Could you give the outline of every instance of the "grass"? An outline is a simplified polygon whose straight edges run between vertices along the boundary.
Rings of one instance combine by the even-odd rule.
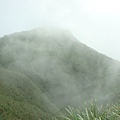
[[[28,79],[20,79],[20,77],[19,75],[18,79],[19,77],[18,81],[16,78],[14,82],[14,80],[12,76],[14,83],[15,84],[10,84],[7,82],[13,81],[9,79],[12,77],[8,77],[8,79],[11,81],[7,81],[7,79],[2,80],[1,78],[0,80],[0,120],[37,120],[41,119],[44,120],[49,119],[52,114],[51,112],[53,112],[52,110],[54,110],[54,107],[42,92],[38,89],[29,81],[26,80]],[[2,70],[0,72],[3,73]],[[47,108],[50,107],[50,109]],[[2,75],[0,76],[1,77],[2,77]],[[9,75],[8,73],[7,75]],[[51,111],[50,110],[51,108]]]
[[[20,94],[11,87],[5,84],[0,80],[0,120],[23,120],[21,119],[26,120],[38,120],[40,118],[44,118],[48,115],[46,113],[36,106],[31,104]]]
[[[76,109],[70,106],[68,106],[68,107],[63,110],[65,110],[64,113],[61,113],[52,118],[52,120],[120,120],[120,105],[119,101],[116,105],[107,105],[103,107],[101,105],[101,107],[96,104],[96,102],[91,102],[90,105],[88,105],[84,104],[84,108],[80,108]]]

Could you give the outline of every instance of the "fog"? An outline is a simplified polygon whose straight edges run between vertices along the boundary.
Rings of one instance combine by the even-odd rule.
[[[119,91],[119,81],[120,63],[102,54],[100,54],[94,50],[83,44],[73,36],[71,32],[66,30],[53,27],[49,27],[43,28],[45,27],[40,28],[13,34],[5,36],[0,39],[0,65],[6,69],[13,71],[18,72],[24,75],[30,79],[38,88],[42,90],[45,95],[59,108],[67,106],[69,104],[75,106],[81,105],[84,101],[88,102],[92,99],[97,99],[98,103],[104,104],[112,101],[117,98]]]
[[[76,37],[82,42],[86,44],[94,49],[111,57],[115,59],[120,60],[120,55],[118,51],[120,51],[120,46],[119,48],[120,40],[119,32],[120,30],[120,4],[119,0],[102,0],[98,1],[94,0],[47,0],[44,1],[40,0],[10,0],[12,1],[6,0],[0,0],[0,34],[1,38],[4,35],[25,30],[27,30],[43,26],[56,26],[58,27],[67,29],[71,31],[74,35]]]

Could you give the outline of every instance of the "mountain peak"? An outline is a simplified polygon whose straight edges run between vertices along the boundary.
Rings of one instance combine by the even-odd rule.
[[[73,37],[72,33],[69,31],[69,30],[56,27],[38,27],[40,28],[36,28],[29,31],[31,35],[32,34],[39,36],[46,36],[47,37],[48,36],[59,37],[57,38],[62,37]]]

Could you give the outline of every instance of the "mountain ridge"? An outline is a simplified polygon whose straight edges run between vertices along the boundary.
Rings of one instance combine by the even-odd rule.
[[[37,93],[40,94],[40,98],[35,97],[37,102],[40,99],[44,98],[44,94],[48,98],[44,106],[39,108],[42,110],[48,106],[52,106],[53,103],[56,109],[53,113],[58,110],[68,105],[77,106],[82,104],[84,101],[88,102],[92,99],[97,99],[98,103],[103,104],[108,102],[112,102],[116,96],[120,92],[119,89],[120,82],[119,80],[120,66],[120,62],[113,59],[92,49],[75,38],[70,32],[63,29],[55,28],[39,28],[23,32],[16,33],[9,35],[0,38],[0,63],[1,67],[7,70],[12,71],[11,73],[14,77],[15,72],[22,75],[27,77],[28,81],[26,81],[26,85],[30,86],[29,84],[31,83],[39,89],[43,93],[39,92]],[[5,78],[4,82],[8,79],[12,85],[12,81],[8,78],[1,74],[0,75],[1,79]],[[25,86],[21,85],[22,89],[17,91],[21,94],[21,90],[25,89]],[[16,81],[16,79],[21,79],[19,75],[16,75],[17,78],[13,79]],[[34,105],[38,103],[33,100]],[[46,112],[50,113],[51,109]],[[35,94],[33,91],[33,97]],[[9,74],[4,75],[6,76]],[[22,78],[26,79],[25,77]],[[32,88],[36,89],[35,87]]]

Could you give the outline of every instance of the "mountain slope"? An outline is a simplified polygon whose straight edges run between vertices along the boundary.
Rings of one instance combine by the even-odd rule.
[[[35,120],[41,118],[45,118],[45,117],[47,114],[43,111],[37,107],[33,105],[28,103],[26,99],[23,99],[25,98],[18,93],[20,92],[17,92],[12,88],[9,86],[5,84],[4,85],[2,80],[0,80],[0,118],[1,120],[5,119],[10,120],[17,120],[22,119],[29,120],[27,119]]]
[[[8,69],[12,71],[15,71],[21,74],[26,76],[27,78],[31,80],[32,84],[41,90],[48,98],[53,103],[61,109],[69,104],[76,106],[84,101],[88,101],[92,99],[97,99],[99,103],[104,103],[113,101],[116,96],[120,91],[119,90],[120,80],[119,76],[120,70],[120,63],[104,55],[99,53],[80,42],[68,31],[66,30],[55,28],[39,28],[28,31],[25,31],[5,36],[0,39],[0,64],[2,68]],[[12,86],[12,82],[10,79],[10,83]],[[23,87],[22,89],[24,89],[24,85]],[[19,78],[20,76],[16,77]],[[36,103],[37,105],[37,100]]]
[[[35,120],[40,118],[42,118],[40,119],[49,117],[48,118],[53,115],[53,113],[57,112],[58,110],[49,100],[43,93],[43,92],[32,83],[30,79],[29,79],[25,76],[19,73],[8,70],[5,69],[0,67],[0,112],[1,110],[0,116],[1,116],[5,119],[10,119],[9,117],[16,119],[14,120],[21,119],[33,119]]]

